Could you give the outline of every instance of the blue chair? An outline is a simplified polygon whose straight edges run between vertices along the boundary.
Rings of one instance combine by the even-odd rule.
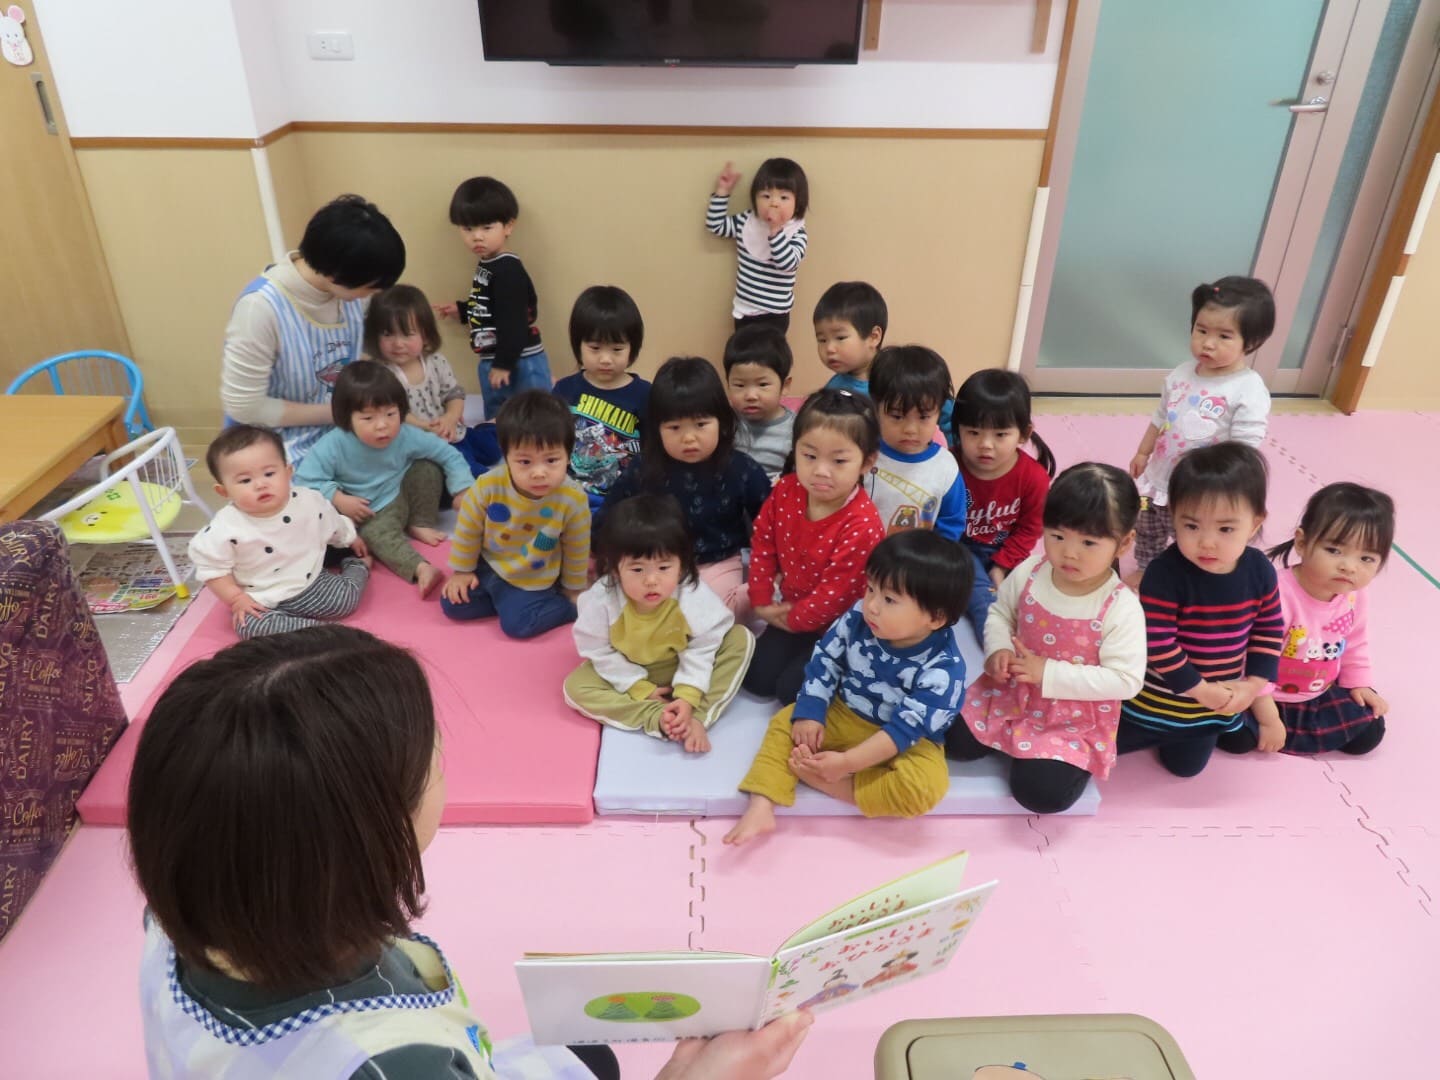
[[[83,350],[58,355],[37,363],[20,374],[5,391],[9,395],[17,394],[29,380],[43,372],[47,373],[55,394],[67,394],[129,397],[129,401],[123,419],[130,437],[136,438],[155,429],[143,400],[143,376],[137,365],[124,355],[101,350]]]

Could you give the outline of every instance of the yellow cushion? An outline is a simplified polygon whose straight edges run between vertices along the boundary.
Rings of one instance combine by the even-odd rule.
[[[125,542],[150,537],[150,531],[136,499],[134,488],[126,481],[59,519],[59,524],[68,541],[75,543],[105,544]],[[162,532],[175,521],[181,505],[181,499],[178,493],[160,485],[141,483],[158,527]]]

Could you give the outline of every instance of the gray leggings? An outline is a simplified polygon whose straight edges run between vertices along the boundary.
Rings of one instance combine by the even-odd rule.
[[[343,560],[339,573],[320,572],[316,579],[300,593],[278,604],[263,615],[249,617],[237,632],[242,639],[287,632],[318,625],[322,619],[343,617],[352,613],[357,607],[370,572],[368,567],[359,557],[348,557]]]

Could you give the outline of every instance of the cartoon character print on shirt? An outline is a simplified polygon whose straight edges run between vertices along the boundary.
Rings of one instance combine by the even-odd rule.
[[[1347,642],[1345,635],[1354,624],[1353,597],[1349,609],[1343,614],[1322,627],[1323,638],[1313,634],[1303,625],[1295,625],[1288,628],[1283,646],[1275,684],[1281,693],[1316,695],[1335,683]]]
[[[1167,405],[1166,424],[1157,443],[1161,456],[1177,457],[1187,449],[1211,445],[1221,441],[1223,429],[1229,426],[1222,424],[1228,413],[1228,400],[1225,396],[1213,393],[1201,386],[1192,389],[1192,383],[1180,383]]]

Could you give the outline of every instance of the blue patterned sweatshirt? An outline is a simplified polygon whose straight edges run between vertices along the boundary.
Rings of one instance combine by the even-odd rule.
[[[917,644],[901,650],[877,638],[865,622],[860,601],[836,621],[818,643],[805,670],[804,680],[791,720],[813,720],[824,724],[826,711],[837,690],[843,703],[863,718],[881,727],[902,753],[923,737],[943,746],[944,735],[962,705],[966,668],[951,626],[941,627]]]
[[[763,468],[745,453],[732,451],[724,469],[717,471],[710,460],[689,464],[666,457],[663,485],[657,493],[673,495],[681,507],[693,540],[697,563],[703,566],[736,556],[749,545],[753,522],[771,491],[771,484]],[[622,500],[647,490],[643,482],[643,455],[632,459],[610,489],[594,523],[597,531],[605,513]]]

